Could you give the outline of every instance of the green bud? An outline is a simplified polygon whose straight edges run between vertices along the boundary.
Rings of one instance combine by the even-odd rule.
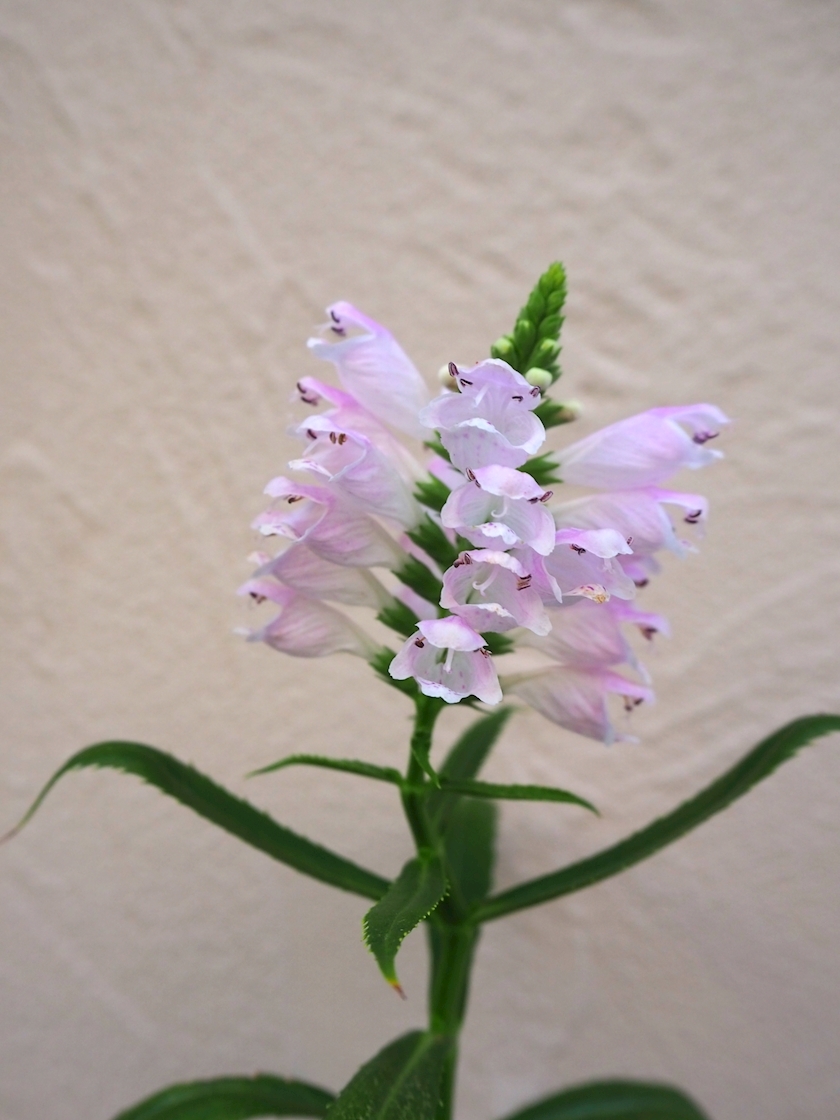
[[[505,335],[496,340],[491,347],[491,356],[507,361],[515,355],[515,348],[512,340],[509,335]]]
[[[550,338],[544,338],[538,344],[534,353],[534,358],[537,362],[547,364],[554,361],[560,352],[560,345],[558,341]]]
[[[538,367],[533,367],[526,372],[525,378],[528,383],[533,386],[539,388],[541,392],[545,392],[553,383],[554,379],[552,375],[548,370]]]
[[[519,318],[515,324],[513,337],[516,348],[519,354],[526,358],[529,355],[533,346],[536,335],[536,329],[533,323],[527,318]]]

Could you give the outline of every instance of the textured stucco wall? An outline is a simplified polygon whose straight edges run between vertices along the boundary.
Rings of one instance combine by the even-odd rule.
[[[690,480],[710,494],[714,516],[701,556],[669,567],[646,601],[671,615],[675,633],[653,660],[659,704],[636,718],[642,744],[603,749],[524,714],[509,729],[488,773],[503,778],[568,784],[599,802],[601,821],[555,806],[505,808],[499,878],[506,884],[602,846],[691,793],[782,720],[838,702],[838,451],[840,10],[827,0],[397,3],[6,0],[0,9],[0,126],[2,130],[2,704],[0,828],[12,823],[49,772],[79,745],[116,735],[169,748],[302,830],[387,873],[397,869],[409,846],[392,792],[348,777],[295,771],[245,784],[244,772],[298,747],[392,762],[402,754],[407,708],[357,661],[295,662],[232,637],[244,614],[232,591],[245,573],[263,484],[285,464],[291,379],[315,368],[302,345],[329,300],[348,297],[390,326],[429,376],[447,359],[473,360],[508,326],[536,274],[555,256],[567,262],[571,287],[565,342],[566,391],[587,405],[579,433],[654,404],[711,398],[736,418],[723,464]],[[101,1120],[171,1079],[265,1068],[338,1086],[386,1039],[423,1020],[423,944],[414,936],[404,951],[405,1005],[384,986],[359,938],[364,902],[312,883],[232,840],[131,778],[91,772],[65,780],[27,831],[0,852],[0,1113],[4,1120]],[[735,807],[654,860],[598,888],[488,927],[479,958],[461,1073],[460,1115],[490,1118],[564,1083],[613,1074],[668,1078],[692,1090],[716,1120],[798,1120],[835,1115],[840,1097],[840,900],[840,756],[836,737],[810,749]],[[441,727],[450,738],[464,718],[452,711]]]

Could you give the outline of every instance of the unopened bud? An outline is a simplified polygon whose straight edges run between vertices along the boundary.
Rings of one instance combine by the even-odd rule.
[[[528,383],[544,392],[553,384],[553,378],[551,373],[547,370],[537,367],[533,367],[526,372],[525,378]]]
[[[451,363],[442,366],[438,372],[438,379],[440,383],[444,388],[457,393],[459,389],[456,378],[451,374]]]
[[[510,336],[501,336],[491,347],[491,353],[493,357],[508,361],[514,354],[514,346]]]

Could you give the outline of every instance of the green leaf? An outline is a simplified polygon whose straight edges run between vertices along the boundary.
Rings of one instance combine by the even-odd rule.
[[[665,1085],[615,1080],[587,1084],[575,1087],[545,1099],[509,1116],[505,1120],[706,1120],[706,1116],[683,1092]]]
[[[57,781],[69,771],[89,767],[109,767],[133,774],[189,807],[208,820],[276,859],[312,877],[340,888],[374,899],[382,898],[389,886],[389,882],[282,826],[266,814],[228,792],[192,767],[157,749],[139,743],[112,741],[93,745],[75,754],[52,776],[22,820],[6,838],[20,830],[33,815]]]
[[[415,1031],[405,1035],[388,1045],[358,1071],[328,1110],[327,1120],[434,1120],[439,1100],[441,1079],[445,1062],[453,1046],[451,1038]]]
[[[404,637],[408,637],[415,633],[419,617],[404,603],[399,600],[395,599],[382,608],[376,616],[378,620]]]
[[[817,738],[840,730],[840,715],[825,714],[799,718],[783,727],[758,744],[748,755],[699,794],[668,814],[610,848],[548,875],[528,881],[487,900],[476,912],[476,919],[485,921],[571,893],[610,877],[641,861],[693,829],[743,795],[801,748]]]
[[[434,476],[429,476],[429,478],[418,482],[415,489],[415,497],[422,504],[438,512],[442,509],[450,494],[450,489],[441,480]]]
[[[509,719],[515,710],[511,706],[501,706],[471,724],[455,743],[439,770],[441,777],[455,780],[472,778],[478,773]]]
[[[363,925],[365,941],[375,957],[384,976],[392,986],[400,990],[395,969],[395,957],[404,938],[422,921],[431,914],[446,894],[447,885],[440,856],[430,851],[424,851],[406,863],[399,875],[391,884],[387,892],[365,916]]]
[[[445,792],[451,792],[477,798],[558,802],[573,804],[583,807],[599,815],[597,809],[588,801],[564,789],[537,785],[507,784],[490,783],[471,779],[448,779],[441,777],[441,789]]]
[[[579,411],[568,405],[544,397],[541,403],[534,409],[534,413],[541,421],[546,429],[571,422],[577,418]]]
[[[252,1077],[227,1077],[173,1085],[145,1099],[117,1116],[114,1120],[246,1120],[257,1117],[324,1117],[328,1106],[335,1099],[332,1093],[303,1082],[287,1080],[264,1074],[258,1074]]]
[[[451,877],[452,892],[463,907],[470,907],[486,898],[492,886],[492,875],[495,859],[495,844],[498,809],[491,801],[458,797],[447,815],[444,841],[448,872]]]
[[[445,571],[449,568],[458,555],[460,546],[454,546],[449,540],[441,526],[433,521],[428,515],[418,525],[411,529],[407,530],[406,535],[421,549]]]
[[[407,556],[405,560],[394,573],[400,581],[432,604],[437,605],[440,599],[442,588],[442,584],[438,577],[423,563],[414,556]]]
[[[515,642],[508,634],[499,632],[488,632],[481,635],[484,639],[486,647],[493,656],[501,656],[512,652],[515,648]]]
[[[262,775],[294,765],[307,765],[336,770],[391,783],[401,786],[403,781],[401,773],[394,768],[384,767],[362,761],[333,759],[328,757],[305,754],[295,754],[249,773],[247,777]]]
[[[559,465],[554,458],[554,453],[548,452],[530,459],[520,468],[522,472],[531,475],[538,484],[544,487],[554,484],[558,484],[562,481],[556,473],[559,469]]]

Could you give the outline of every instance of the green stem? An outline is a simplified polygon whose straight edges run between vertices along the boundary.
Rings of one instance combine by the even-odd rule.
[[[458,1055],[457,1041],[465,1014],[472,961],[479,934],[479,928],[468,919],[452,897],[448,895],[428,921],[431,961],[429,992],[429,1029],[432,1033],[449,1035],[454,1042],[443,1072],[436,1120],[451,1120]],[[446,863],[444,846],[426,811],[426,797],[435,788],[427,778],[430,769],[429,758],[435,721],[442,707],[441,701],[422,696],[417,698],[414,730],[402,801],[408,822],[418,850],[430,849],[438,852]]]

